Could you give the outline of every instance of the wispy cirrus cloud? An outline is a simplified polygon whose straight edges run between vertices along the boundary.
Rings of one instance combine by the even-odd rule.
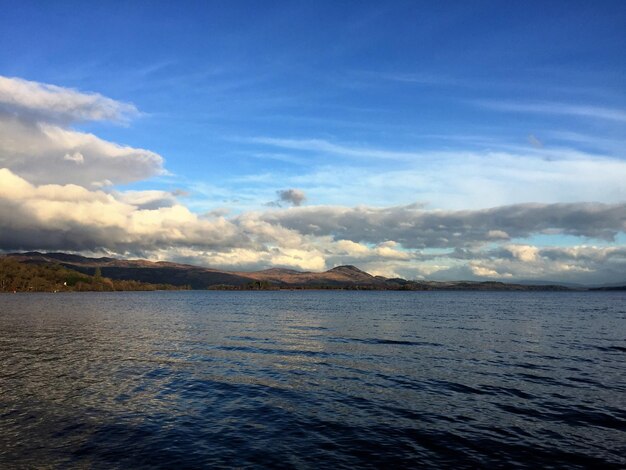
[[[435,207],[446,208],[485,207],[534,201],[547,203],[592,200],[603,202],[617,202],[626,199],[626,188],[623,183],[626,178],[626,160],[618,156],[586,152],[568,147],[519,145],[515,146],[490,143],[483,149],[465,150],[461,142],[454,142],[455,149],[443,151],[396,151],[317,139],[288,139],[264,137],[256,140],[270,147],[288,150],[299,158],[311,160],[309,172],[300,171],[294,175],[283,173],[265,176],[270,182],[278,178],[286,184],[301,188],[321,203],[361,203],[365,201],[386,201],[400,204],[404,201],[427,201]]]
[[[498,111],[509,112],[563,115],[594,119],[606,120],[626,123],[626,110],[589,105],[574,105],[565,103],[553,102],[523,102],[507,101],[483,100],[481,101],[472,101],[472,103],[482,107]]]
[[[389,160],[406,160],[415,159],[416,153],[412,152],[406,152],[390,151],[382,149],[337,144],[321,139],[291,139],[267,137],[257,137],[249,140],[252,142],[280,148],[312,152],[321,152],[355,158],[367,158]]]
[[[356,75],[370,79],[372,78],[394,82],[409,84],[432,86],[441,86],[462,85],[467,83],[467,81],[449,76],[450,75],[432,73],[418,72],[386,71],[382,72],[372,71],[355,71]]]

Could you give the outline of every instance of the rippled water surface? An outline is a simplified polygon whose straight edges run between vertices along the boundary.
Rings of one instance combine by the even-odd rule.
[[[360,292],[197,292],[0,295],[0,468],[136,468],[263,467],[334,468],[442,466],[453,467],[626,467],[626,295],[617,293]]]

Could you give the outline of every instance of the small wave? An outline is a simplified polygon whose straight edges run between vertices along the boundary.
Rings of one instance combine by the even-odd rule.
[[[533,399],[536,397],[533,395],[525,392],[516,388],[505,387],[490,385],[482,385],[481,389],[494,395],[505,395],[512,396],[524,399]]]
[[[596,349],[607,352],[626,352],[626,347],[620,346],[610,345],[612,346],[596,346]]]
[[[518,367],[531,370],[543,370],[547,371],[552,369],[549,367],[537,364],[527,363],[517,363],[513,365],[515,366],[513,367]]]
[[[558,404],[550,404],[545,407],[553,412],[550,417],[571,425],[585,426],[590,425],[622,431],[626,431],[626,421],[622,418],[603,411],[596,410],[586,406],[568,407]]]
[[[310,326],[296,325],[292,325],[287,328],[291,329],[300,330],[321,331],[328,330],[328,328],[320,326]]]
[[[548,384],[552,385],[570,387],[574,386],[571,384],[565,384],[560,381],[550,377],[533,374],[523,373],[518,373],[517,376],[531,382],[542,384]]]
[[[571,376],[573,377],[566,377],[566,379],[575,382],[587,384],[592,385],[598,388],[605,389],[609,388],[602,384],[602,383],[595,380],[590,379],[582,377],[577,377]]]
[[[561,405],[553,404],[544,404],[543,407],[537,409],[512,405],[512,404],[499,403],[497,406],[504,411],[518,415],[539,419],[545,421],[558,421],[566,424],[570,426],[595,426],[622,431],[626,430],[626,421],[610,414],[580,406],[570,408]]]
[[[379,345],[387,345],[410,346],[433,346],[438,347],[443,345],[438,343],[423,341],[396,340],[376,338],[336,338],[329,338],[328,341],[349,343],[351,342],[364,344]]]
[[[268,338],[255,337],[251,336],[230,336],[226,338],[233,341],[253,342],[258,343],[273,343],[274,341]]]
[[[492,394],[491,392],[483,390],[477,388],[454,382],[445,381],[441,380],[433,380],[429,383],[435,384],[438,389],[444,389],[459,393],[470,394],[483,395],[488,394]]]
[[[306,350],[298,349],[289,350],[285,349],[265,348],[246,346],[230,346],[224,345],[222,346],[217,346],[211,349],[222,351],[227,351],[247,353],[260,354],[275,355],[279,356],[283,355],[294,356],[312,356],[319,357],[344,356],[340,354],[334,353],[333,354],[323,351]]]

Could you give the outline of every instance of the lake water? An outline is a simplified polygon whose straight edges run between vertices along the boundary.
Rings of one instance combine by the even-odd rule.
[[[497,467],[626,467],[626,295],[622,293],[372,292],[327,291],[281,292],[190,292],[28,294],[0,295],[0,468],[144,468],[261,467],[332,468],[437,466],[455,468]]]

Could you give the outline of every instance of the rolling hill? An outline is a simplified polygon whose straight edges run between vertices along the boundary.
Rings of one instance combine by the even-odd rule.
[[[192,265],[169,262],[155,262],[139,259],[129,260],[106,257],[92,258],[74,254],[28,252],[26,253],[12,253],[3,256],[21,263],[40,265],[61,266],[91,276],[98,272],[105,278],[122,281],[137,281],[150,284],[167,284],[175,286],[188,286],[193,289],[349,289],[372,290],[506,290],[510,291],[569,290],[566,286],[554,285],[525,285],[488,281],[484,282],[464,281],[443,282],[439,281],[410,281],[399,278],[387,278],[370,274],[350,265],[339,266],[323,272],[298,271],[290,269],[274,268],[252,272],[233,272]]]

